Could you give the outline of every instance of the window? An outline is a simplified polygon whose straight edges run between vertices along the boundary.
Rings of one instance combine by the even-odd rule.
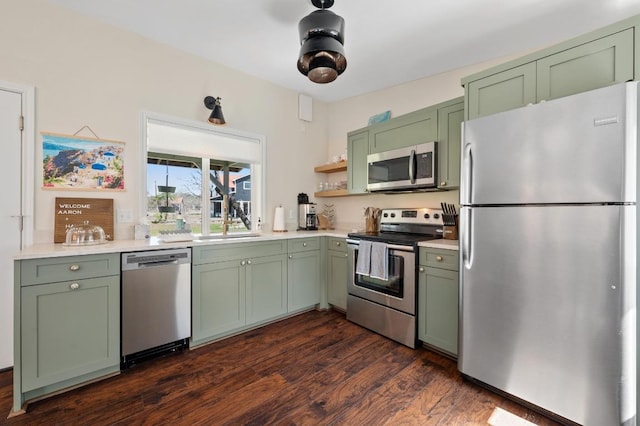
[[[151,236],[155,235],[164,230],[172,230],[182,227],[182,218],[186,227],[196,234],[208,235],[222,233],[223,205],[227,199],[229,225],[228,232],[245,232],[257,229],[256,225],[262,210],[263,200],[260,184],[263,180],[261,168],[265,138],[227,129],[222,129],[199,123],[190,123],[179,119],[145,115],[147,148],[144,153],[147,165],[145,171],[146,189],[142,207],[151,226]]]

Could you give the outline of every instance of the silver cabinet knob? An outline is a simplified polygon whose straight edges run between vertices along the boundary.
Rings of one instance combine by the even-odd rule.
[[[438,255],[437,257],[436,255],[436,260],[439,262],[443,261],[443,257]]]
[[[425,268],[424,267],[420,267],[419,270],[419,272],[424,272],[425,270]]]
[[[252,263],[252,261],[251,260],[247,260],[247,265],[251,265]]]
[[[293,259],[293,255],[289,255],[288,257],[289,259]]]
[[[76,290],[80,287],[78,283],[77,282],[75,283],[70,284],[69,288],[72,290]]]
[[[345,252],[344,257],[348,257],[348,254],[346,253]]]
[[[441,181],[440,184],[440,186],[446,186],[447,182],[445,181]]]
[[[241,266],[243,266],[247,263],[243,260],[240,262]]]
[[[336,242],[336,246],[339,246],[337,247],[341,246],[341,242]]]
[[[307,245],[307,244],[305,241],[303,244],[303,247],[306,247]]]
[[[75,272],[79,270],[80,270],[80,266],[78,264],[74,264],[70,266],[69,265],[69,270],[73,272]]]

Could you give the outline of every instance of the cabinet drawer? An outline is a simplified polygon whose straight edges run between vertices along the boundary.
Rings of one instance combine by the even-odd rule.
[[[312,237],[310,238],[306,238],[292,239],[288,240],[288,252],[290,253],[295,252],[299,252],[315,250],[319,250],[320,246],[320,241],[319,237]]]
[[[453,270],[458,271],[458,250],[449,250],[429,248],[420,248],[419,257],[420,257],[419,264],[431,267]]]
[[[347,246],[345,238],[333,237],[327,237],[327,249],[329,250],[333,250],[347,253]]]
[[[230,243],[197,247],[193,247],[193,255],[192,260],[194,265],[201,264],[206,264],[214,262],[218,262],[251,258],[255,257],[285,254],[287,247],[287,240],[275,240],[271,241],[266,241],[251,243]]]
[[[20,261],[21,285],[23,286],[96,277],[116,275],[120,275],[120,257],[118,253],[109,254],[74,256],[52,258],[32,259]]]

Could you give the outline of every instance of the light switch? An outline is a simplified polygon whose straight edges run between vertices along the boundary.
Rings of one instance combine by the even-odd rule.
[[[120,223],[131,223],[134,221],[133,214],[133,210],[131,209],[117,209],[117,222]]]

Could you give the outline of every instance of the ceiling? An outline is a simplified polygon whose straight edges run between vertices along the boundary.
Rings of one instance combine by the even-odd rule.
[[[309,0],[108,0],[97,1],[75,0],[48,0],[54,3],[149,38],[324,101],[331,102],[374,91],[484,61],[552,44],[640,13],[640,0],[397,0],[388,2],[367,0],[336,0],[331,10],[345,19],[345,53],[348,63],[346,71],[333,82],[326,84],[312,83],[297,71],[296,63],[300,46],[297,26],[300,19],[316,9]]]

